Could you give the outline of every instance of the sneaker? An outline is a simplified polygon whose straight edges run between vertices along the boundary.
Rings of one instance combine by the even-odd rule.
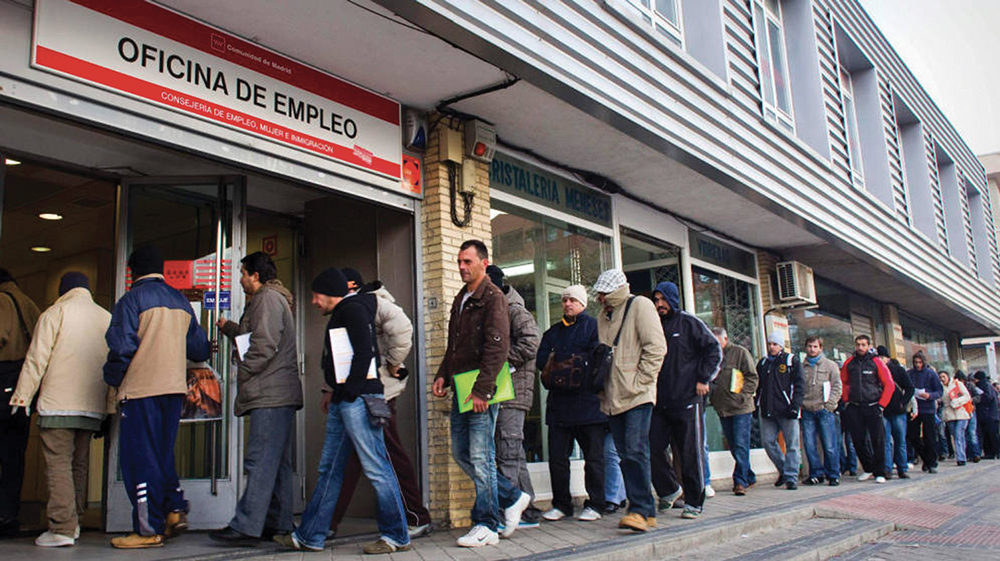
[[[75,539],[70,536],[49,531],[48,530],[35,539],[35,545],[42,547],[63,547],[75,545]]]
[[[296,538],[294,532],[286,534],[279,534],[274,536],[273,541],[278,544],[286,548],[298,550],[316,552],[323,551],[322,547],[318,548],[312,547],[302,543]]]
[[[188,528],[187,513],[183,511],[174,511],[167,514],[165,521],[165,525],[164,538],[169,539],[179,535]]]
[[[111,540],[111,545],[116,548],[121,549],[138,549],[160,547],[164,545],[164,535],[143,536],[136,533],[132,533],[125,536],[116,537]]]
[[[660,497],[658,503],[658,510],[662,512],[670,510],[684,492],[680,486],[676,491],[664,497]]]
[[[582,521],[594,521],[602,519],[602,515],[594,509],[590,507],[585,507],[581,513],[577,516],[577,520]]]
[[[713,487],[710,484],[705,486],[704,491],[706,499],[707,498],[713,498],[716,494],[716,492]]]
[[[650,526],[647,518],[636,512],[629,512],[619,521],[618,528],[625,529],[629,529],[638,532],[646,532]]]
[[[738,496],[742,496],[746,495],[747,489],[743,485],[738,484],[734,485],[733,490],[734,495]]]
[[[938,470],[936,466],[935,467],[931,467],[927,469],[928,473],[933,474],[937,474],[938,472]]]
[[[861,474],[857,476],[857,480],[861,482],[866,481],[872,477],[872,473],[868,472],[862,472]]]
[[[74,534],[73,536],[74,540],[79,539],[81,534],[81,527],[78,525],[75,529]]]
[[[540,523],[537,521],[527,520],[523,518],[518,522],[518,529],[529,529],[536,528],[540,527]]]
[[[560,520],[567,515],[561,510],[557,508],[553,508],[542,514],[542,518],[548,521],[556,521]]]
[[[818,485],[822,483],[822,480],[816,477],[811,477],[806,479],[802,482],[804,485],[811,486]]]
[[[874,480],[876,484],[882,484],[886,483],[887,479],[885,477],[881,476],[877,476]]]
[[[476,525],[466,534],[457,539],[456,544],[460,547],[475,548],[499,544],[499,537],[497,533],[482,525]]]
[[[674,501],[672,508],[675,509],[683,509],[686,503],[685,503],[683,497]]]
[[[531,495],[522,492],[520,496],[516,502],[504,510],[504,523],[505,527],[501,534],[502,537],[506,538],[510,537],[517,528],[520,521],[522,513],[527,509],[531,501]]]
[[[425,536],[429,534],[432,529],[431,524],[426,524],[419,525],[413,526],[408,526],[409,537],[413,539]]]
[[[966,462],[964,461],[958,461],[957,464],[959,466],[965,466],[966,464]]]
[[[793,479],[788,479],[785,484],[785,488],[788,490],[797,490],[797,484],[795,480]]]
[[[899,472],[898,474],[898,478],[901,479],[910,479],[910,476],[906,473],[908,472]]]
[[[690,505],[686,505],[681,515],[681,518],[686,519],[697,519],[702,511],[702,507],[694,507]]]
[[[783,476],[779,476],[777,480],[773,483],[776,488],[779,488],[784,485],[784,478]]]
[[[829,479],[828,481],[828,485],[831,486],[838,486],[841,484],[840,483],[839,479]]]
[[[376,541],[363,545],[363,552],[366,554],[389,554],[398,551],[407,551],[411,549],[411,545],[409,543],[404,545],[396,545],[388,540],[384,537],[382,537]]]
[[[610,501],[605,503],[604,514],[613,514],[617,512],[621,507],[616,503]]]

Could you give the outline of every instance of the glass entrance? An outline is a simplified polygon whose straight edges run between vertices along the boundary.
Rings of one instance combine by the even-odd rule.
[[[207,364],[189,364],[188,375],[189,390],[175,448],[177,470],[186,499],[190,502],[189,525],[194,529],[224,527],[232,516],[239,493],[239,444],[240,424],[232,421],[232,405],[235,394],[235,376],[230,376],[230,343],[225,337],[219,338],[216,322],[220,317],[238,317],[243,307],[243,293],[234,284],[239,279],[239,260],[244,255],[242,225],[245,194],[244,178],[238,175],[200,178],[142,178],[123,182],[119,199],[116,300],[124,294],[132,280],[126,266],[128,256],[134,248],[152,244],[162,252],[166,281],[187,297],[195,314],[211,340],[218,341],[218,347]],[[113,432],[109,455],[107,513],[107,531],[124,531],[131,528],[131,508],[119,473],[117,429]]]

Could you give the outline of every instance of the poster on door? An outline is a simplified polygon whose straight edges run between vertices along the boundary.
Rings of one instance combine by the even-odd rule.
[[[204,364],[187,368],[187,392],[182,410],[181,421],[205,421],[220,420],[222,416],[222,400],[221,379],[214,369]]]

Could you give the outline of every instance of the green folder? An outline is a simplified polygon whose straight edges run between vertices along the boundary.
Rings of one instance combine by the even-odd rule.
[[[473,401],[468,399],[480,371],[478,369],[454,375],[454,386],[457,394],[459,413],[465,413],[473,410]],[[505,362],[497,376],[495,390],[493,397],[487,404],[493,404],[514,399],[514,392],[510,370],[509,363]]]

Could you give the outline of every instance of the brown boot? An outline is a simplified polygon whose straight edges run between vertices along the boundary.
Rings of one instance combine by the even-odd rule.
[[[186,530],[188,526],[186,514],[184,511],[174,511],[167,514],[165,521],[165,525],[164,538],[172,538],[177,536],[181,533]]]
[[[742,496],[746,495],[747,489],[743,485],[737,484],[733,486],[733,493],[738,496]]]
[[[628,512],[619,522],[618,527],[624,529],[629,529],[638,532],[645,532],[649,529],[649,525],[647,521],[647,518],[636,512]]]
[[[133,533],[128,535],[114,538],[110,541],[112,546],[119,549],[138,549],[160,547],[164,546],[164,538],[162,535],[142,536],[136,533]]]

